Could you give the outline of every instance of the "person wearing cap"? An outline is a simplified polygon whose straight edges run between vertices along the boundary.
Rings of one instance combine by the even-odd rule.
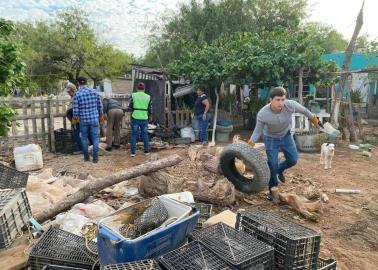
[[[81,151],[82,149],[81,144],[80,129],[78,124],[80,124],[75,120],[77,119],[73,119],[73,110],[72,106],[73,98],[76,93],[77,89],[76,85],[70,82],[68,82],[66,87],[66,91],[67,93],[71,98],[71,102],[69,108],[66,112],[66,116],[71,123],[72,137],[73,141],[77,144],[79,150]]]
[[[283,174],[285,170],[294,166],[298,160],[298,155],[295,143],[292,135],[290,132],[293,113],[300,113],[306,116],[313,125],[314,127],[319,129],[321,124],[315,115],[313,114],[306,108],[297,102],[292,100],[286,100],[286,90],[282,87],[276,87],[270,92],[269,99],[270,103],[266,105],[258,112],[256,125],[252,135],[248,143],[250,146],[254,147],[256,141],[263,137],[271,175],[270,180],[268,185],[269,189],[268,200],[272,200],[271,188],[278,186],[278,179],[281,182],[285,182],[285,178]],[[279,164],[278,159],[279,150],[280,151],[284,152],[285,160]]]
[[[208,112],[210,108],[210,104],[207,96],[206,96],[204,87],[199,87],[197,90],[197,98],[195,102],[195,116],[199,123],[199,140],[205,145],[209,144],[208,143],[208,131],[209,121]]]
[[[88,142],[88,138],[91,138],[93,145],[93,162],[96,163],[98,162],[99,147],[99,132],[100,122],[104,122],[105,118],[103,114],[101,101],[97,91],[91,88],[87,85],[87,79],[84,77],[79,77],[78,79],[79,89],[74,96],[73,101],[73,119],[79,122],[80,129],[81,135],[81,139],[82,149],[84,157],[84,161],[89,161]]]
[[[131,112],[131,125],[132,129],[131,144],[131,157],[134,157],[136,153],[136,148],[139,137],[139,129],[140,129],[144,144],[144,151],[145,155],[149,155],[149,142],[147,130],[148,128],[148,123],[149,115],[151,115],[151,96],[145,93],[145,84],[141,81],[137,86],[137,92],[133,93],[127,110]]]
[[[105,150],[107,151],[111,151],[112,147],[116,149],[120,149],[120,131],[122,118],[124,114],[122,107],[117,100],[112,99],[107,94],[103,100],[103,113],[107,115],[106,136],[106,140],[107,146]],[[114,141],[113,139],[114,136]]]

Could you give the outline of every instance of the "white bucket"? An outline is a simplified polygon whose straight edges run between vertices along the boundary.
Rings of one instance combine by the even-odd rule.
[[[42,151],[40,146],[35,144],[31,144],[23,146],[14,148],[14,156],[16,168],[19,171],[28,171],[42,169],[43,167],[43,162]]]
[[[323,125],[324,126],[324,130],[322,131],[325,131],[327,134],[336,136],[340,134],[340,131],[336,129],[328,122]]]

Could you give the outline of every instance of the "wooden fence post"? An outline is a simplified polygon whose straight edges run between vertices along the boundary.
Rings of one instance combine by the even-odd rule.
[[[55,152],[55,145],[54,126],[54,114],[52,110],[52,100],[49,98],[47,101],[47,113],[49,118],[48,123],[49,141],[49,151],[51,152]]]

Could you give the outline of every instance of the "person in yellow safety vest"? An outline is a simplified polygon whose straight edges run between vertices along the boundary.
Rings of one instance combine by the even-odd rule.
[[[131,112],[131,125],[132,129],[131,144],[131,157],[134,157],[136,154],[136,148],[137,142],[139,138],[139,129],[140,129],[144,144],[144,151],[145,155],[149,155],[149,141],[147,132],[149,115],[151,115],[151,96],[145,93],[145,84],[141,82],[137,86],[137,92],[133,93],[127,110]]]

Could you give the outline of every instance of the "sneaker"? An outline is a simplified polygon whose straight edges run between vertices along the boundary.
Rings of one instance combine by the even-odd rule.
[[[110,146],[108,146],[104,149],[107,151],[112,151],[112,147]]]
[[[278,173],[278,178],[280,182],[284,183],[285,181],[286,180],[284,175],[282,174],[284,173],[280,173],[279,175]]]
[[[94,163],[98,163],[98,159],[93,159],[92,163],[93,162]]]
[[[273,201],[273,197],[271,192],[270,192],[266,195],[266,199],[269,201]]]
[[[135,153],[131,153],[130,155],[131,157],[135,157],[137,155]]]
[[[144,152],[144,153],[147,157],[150,153],[148,152]]]
[[[89,156],[88,158],[84,158],[84,162],[89,162],[90,161]]]

